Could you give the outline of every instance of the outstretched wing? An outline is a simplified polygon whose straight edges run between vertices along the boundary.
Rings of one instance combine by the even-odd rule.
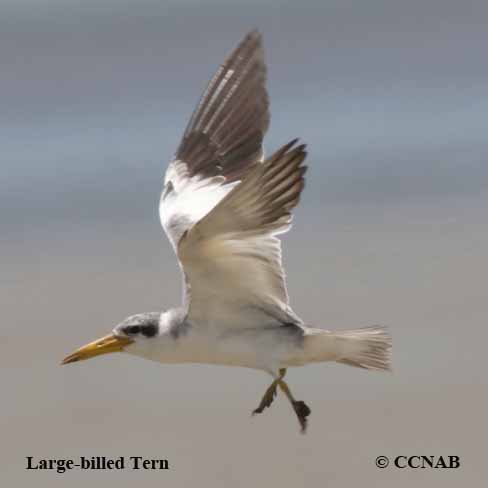
[[[247,173],[262,157],[262,141],[269,124],[268,98],[265,86],[266,76],[261,36],[256,30],[247,35],[214,75],[195,109],[174,159],[167,168],[160,206],[161,222],[175,250],[183,234],[211,210]]]
[[[186,232],[180,241],[178,248],[179,259],[183,266],[189,292],[188,316],[191,321],[210,324],[215,327],[232,328],[256,327],[256,316],[263,322],[263,314],[277,320],[290,320],[293,315],[288,303],[284,272],[281,261],[281,249],[280,242],[276,235],[287,231],[291,223],[291,211],[297,204],[304,185],[304,176],[306,169],[302,164],[306,156],[305,145],[296,146],[296,140],[284,146],[262,163],[254,165],[241,182],[236,186],[203,218]]]

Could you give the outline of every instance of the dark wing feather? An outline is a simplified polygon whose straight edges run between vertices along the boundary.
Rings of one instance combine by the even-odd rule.
[[[292,218],[291,211],[297,205],[305,183],[304,177],[307,167],[302,164],[306,157],[305,145],[299,145],[295,147],[296,139],[282,147],[261,164],[255,166],[238,185],[221,200],[214,209],[198,222],[190,232],[210,237],[221,234],[229,234],[236,233],[245,236],[251,234],[264,235],[278,233],[287,230]]]
[[[262,141],[269,124],[269,103],[265,85],[266,75],[261,35],[256,31],[252,31],[243,40],[222,65],[212,79],[202,96],[191,118],[174,158],[186,163],[189,178],[199,174],[203,177],[224,176],[227,182],[238,180],[262,157]]]

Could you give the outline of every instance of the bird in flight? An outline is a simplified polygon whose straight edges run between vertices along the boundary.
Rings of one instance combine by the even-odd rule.
[[[273,379],[253,414],[261,413],[271,405],[279,388],[291,403],[301,428],[305,432],[310,409],[303,401],[296,400],[284,379],[287,368],[318,362],[333,361],[371,370],[390,370],[391,340],[385,327],[376,326],[340,331],[332,331],[309,327],[291,309],[285,282],[279,235],[290,229],[293,209],[298,203],[304,184],[306,150],[304,145],[292,140],[268,157],[264,158],[262,143],[270,120],[262,37],[257,31],[251,31],[220,67],[209,83],[190,120],[174,158],[167,168],[160,203],[160,220],[177,256],[184,280],[182,306],[161,312],[140,313],[129,317],[116,326],[111,334],[84,346],[65,358],[61,364],[71,363],[111,352],[121,351],[163,363],[204,363],[252,368],[269,373]]]

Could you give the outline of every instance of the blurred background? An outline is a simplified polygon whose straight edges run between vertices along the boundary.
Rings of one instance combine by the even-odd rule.
[[[488,3],[484,1],[429,0],[402,2],[379,0],[226,1],[168,0],[0,0],[0,209],[1,215],[0,326],[0,479],[8,486],[155,486],[308,486],[435,487],[480,486],[486,477],[487,346],[488,66],[486,59]],[[196,102],[211,75],[246,32],[257,26],[264,34],[273,120],[265,143],[268,153],[297,135],[309,144],[308,186],[296,214],[294,230],[283,239],[292,306],[307,323],[326,328],[349,328],[379,323],[392,327],[394,374],[377,374],[328,363],[289,371],[289,383],[296,395],[313,407],[308,435],[302,437],[288,403],[280,396],[269,412],[250,418],[270,378],[256,371],[205,366],[164,366],[120,354],[60,368],[59,361],[73,349],[104,334],[129,314],[172,307],[180,302],[180,276],[172,251],[159,225],[157,209],[163,174]],[[68,458],[82,456],[140,456],[169,459],[170,471],[52,472],[26,471],[26,458]],[[459,455],[462,466],[456,470],[375,468],[374,459],[380,455]]]

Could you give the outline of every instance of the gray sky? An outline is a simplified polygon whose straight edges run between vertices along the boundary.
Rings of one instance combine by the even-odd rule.
[[[87,481],[112,486],[154,485],[215,487],[235,484],[279,486],[373,486],[384,487],[480,485],[485,478],[483,426],[488,405],[486,372],[486,299],[488,179],[488,65],[486,61],[488,3],[484,1],[293,1],[241,2],[65,0],[0,2],[0,141],[1,283],[0,374],[3,387],[0,420],[0,473],[11,485],[86,486]],[[269,380],[258,372],[202,366],[163,366],[120,355],[61,368],[58,361],[75,347],[104,334],[128,314],[173,306],[179,302],[180,277],[172,252],[158,224],[157,205],[163,172],[200,94],[214,70],[247,31],[256,26],[264,33],[273,121],[265,143],[268,152],[297,135],[309,144],[307,185],[291,234],[285,237],[285,256],[293,308],[307,323],[328,328],[347,328],[379,323],[391,326],[394,339],[394,375],[375,375],[336,365],[319,365],[290,372],[290,385],[313,409],[308,436],[300,437],[286,402],[281,401],[261,418],[248,417]],[[24,470],[26,455],[50,457],[143,455],[168,458],[174,467],[169,473],[29,473]],[[373,465],[376,455],[461,455],[462,470],[380,471]]]
[[[268,150],[297,135],[309,143],[312,176],[322,178],[327,199],[344,201],[419,198],[433,195],[477,194],[488,189],[486,128],[488,108],[488,68],[485,56],[487,2],[427,1],[419,2],[355,1],[297,2],[163,2],[143,0],[137,3],[101,1],[4,2],[0,19],[2,109],[0,123],[3,152],[0,179],[2,207],[9,209],[9,224],[22,212],[43,226],[43,219],[63,218],[58,195],[64,192],[78,204],[87,193],[110,195],[111,204],[129,214],[139,205],[122,190],[137,177],[139,191],[155,194],[157,180],[174,149],[196,100],[217,65],[248,29],[255,26],[263,31],[270,68],[269,79],[273,116],[267,144]],[[308,196],[318,203],[317,188],[311,187]],[[145,199],[140,209],[148,207]]]

